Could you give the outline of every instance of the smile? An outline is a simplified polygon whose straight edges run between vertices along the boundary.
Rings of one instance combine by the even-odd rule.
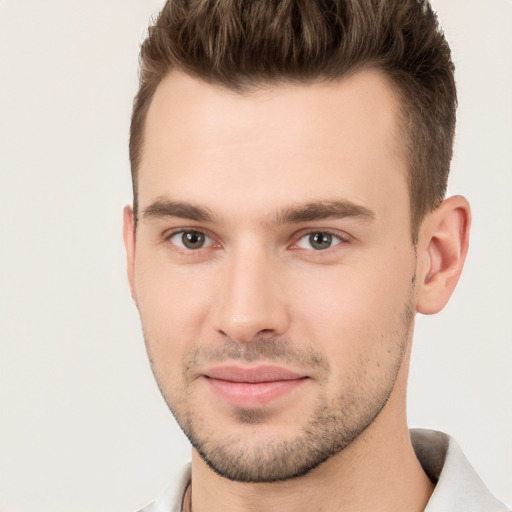
[[[208,370],[204,376],[207,383],[212,391],[223,400],[236,407],[251,408],[261,407],[278,398],[288,394],[304,383],[309,377],[275,366],[261,366],[253,368],[245,368],[237,366],[220,366]]]

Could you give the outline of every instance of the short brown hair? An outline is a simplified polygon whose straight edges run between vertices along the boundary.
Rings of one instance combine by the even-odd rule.
[[[157,86],[170,70],[176,69],[209,83],[220,84],[239,93],[264,85],[288,82],[312,82],[338,79],[365,68],[379,69],[391,80],[400,99],[401,142],[407,159],[411,208],[411,227],[414,241],[423,216],[437,207],[444,198],[452,153],[455,123],[456,91],[450,49],[428,2],[416,0],[168,0],[142,44],[140,58],[140,85],[134,103],[130,134],[130,157],[134,194],[134,210],[137,211],[137,171],[142,153],[145,117]]]

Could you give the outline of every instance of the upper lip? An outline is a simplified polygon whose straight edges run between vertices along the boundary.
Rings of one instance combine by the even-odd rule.
[[[223,365],[210,368],[204,373],[205,377],[232,382],[249,383],[275,382],[280,381],[295,380],[307,377],[306,376],[278,366],[270,365],[261,365],[254,367],[246,367],[235,365]]]

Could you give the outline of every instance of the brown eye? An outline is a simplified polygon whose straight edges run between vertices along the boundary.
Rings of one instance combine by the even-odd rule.
[[[202,247],[205,241],[205,237],[203,233],[197,232],[184,232],[182,235],[182,239],[183,245],[189,249],[197,249]]]
[[[182,249],[193,250],[201,249],[212,241],[203,233],[199,231],[189,230],[178,232],[172,235],[169,240],[175,245]]]

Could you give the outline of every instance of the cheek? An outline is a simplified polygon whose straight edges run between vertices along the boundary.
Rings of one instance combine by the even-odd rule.
[[[136,300],[142,323],[149,354],[155,356],[155,360],[164,360],[168,362],[178,363],[181,355],[186,351],[191,349],[194,343],[202,338],[205,319],[209,309],[208,304],[209,298],[207,280],[201,275],[191,276],[190,271],[184,272],[166,265],[155,265],[154,260],[149,259],[145,260],[141,255],[135,266],[135,280]]]
[[[313,275],[305,273],[296,276],[294,291],[291,296],[295,297],[292,315],[295,320],[295,332],[293,337],[300,336],[310,340],[319,345],[326,354],[334,360],[342,361],[345,368],[366,358],[386,358],[389,350],[396,344],[397,337],[402,338],[405,312],[411,297],[412,278],[414,266],[408,258],[399,263],[395,261],[392,268],[389,257],[387,264],[384,258],[376,258],[372,261],[350,267],[341,267],[319,270]]]

